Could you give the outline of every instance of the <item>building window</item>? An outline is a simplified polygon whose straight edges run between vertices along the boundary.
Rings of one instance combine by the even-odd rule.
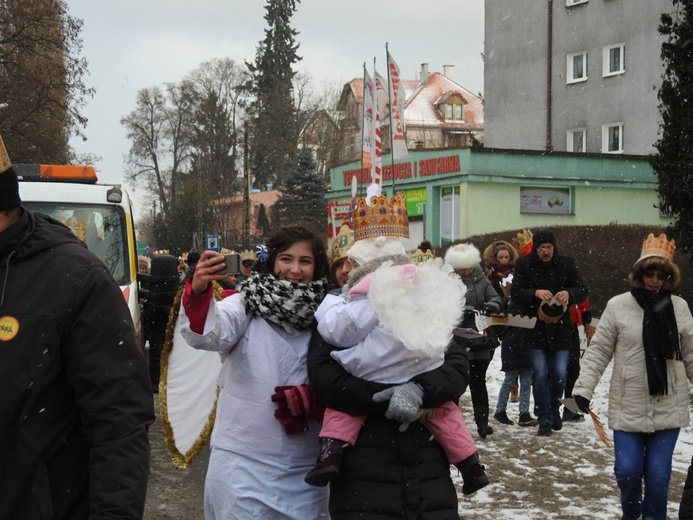
[[[625,71],[625,44],[623,43],[607,46],[603,47],[603,77],[623,74]]]
[[[464,105],[458,104],[447,103],[443,105],[444,111],[444,119],[447,121],[462,121],[464,118]]]
[[[578,152],[582,153],[586,152],[586,129],[582,128],[577,129],[567,130],[567,144],[566,148],[568,152]]]
[[[566,0],[566,6],[569,7],[576,5],[577,5],[589,2],[587,1],[589,0]]]
[[[585,81],[587,80],[587,51],[575,53],[567,55],[567,71],[566,75],[567,79],[567,83],[573,83]]]
[[[623,153],[623,135],[624,127],[623,123],[612,123],[608,124],[602,125],[602,153]]]

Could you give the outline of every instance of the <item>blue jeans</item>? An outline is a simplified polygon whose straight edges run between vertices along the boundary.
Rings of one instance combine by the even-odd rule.
[[[533,378],[532,383],[536,414],[539,425],[552,424],[554,411],[558,411],[560,404],[559,400],[563,395],[566,382],[566,373],[569,360],[569,350],[544,351],[537,349],[528,349],[526,353],[529,364],[533,371]]]
[[[519,393],[519,410],[520,414],[529,413],[530,398],[532,379],[532,371],[529,369],[515,369],[506,371],[504,380],[500,388],[496,408],[495,413],[501,413],[506,411],[511,388],[519,379],[520,388]]]
[[[673,452],[680,430],[676,428],[649,433],[613,431],[615,455],[614,473],[621,492],[621,503],[624,520],[636,520],[642,515],[643,520],[666,520],[668,493],[671,474]],[[644,477],[644,500],[642,493],[642,483]]]

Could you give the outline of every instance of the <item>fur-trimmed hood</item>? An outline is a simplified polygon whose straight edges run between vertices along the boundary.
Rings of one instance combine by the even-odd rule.
[[[388,255],[378,258],[369,261],[352,269],[349,275],[347,283],[350,288],[358,284],[364,277],[373,272],[385,262],[392,261],[392,265],[402,265],[414,263],[412,259],[407,255],[397,255]]]
[[[664,282],[663,289],[671,292],[676,288],[680,281],[681,277],[680,271],[677,265],[665,258],[657,256],[651,256],[638,261],[633,267],[628,275],[628,281],[633,287],[644,288],[644,283],[642,278],[645,271],[651,269],[656,269],[671,274],[670,278]]]
[[[347,257],[358,264],[363,265],[375,259],[380,259],[392,255],[406,255],[406,251],[402,242],[399,238],[386,236],[378,236],[380,237],[368,238],[358,240],[351,246],[347,252]]]
[[[450,265],[454,270],[461,269],[474,268],[478,267],[481,261],[481,256],[479,250],[474,245],[467,243],[459,243],[448,248],[445,254],[445,263]]]
[[[496,240],[487,246],[483,252],[482,259],[485,266],[489,266],[495,264],[497,264],[496,255],[499,250],[505,249],[509,251],[510,255],[510,264],[514,265],[519,255],[519,253],[515,247],[509,242],[502,240]]]

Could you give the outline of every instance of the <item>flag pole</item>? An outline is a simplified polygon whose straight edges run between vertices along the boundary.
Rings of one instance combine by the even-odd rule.
[[[394,157],[394,133],[392,104],[391,93],[392,91],[391,82],[390,59],[388,46],[388,42],[386,42],[386,62],[387,70],[388,92],[389,118],[390,127],[389,125],[390,148],[391,169],[392,183],[392,194],[394,197],[395,191],[395,180]]]

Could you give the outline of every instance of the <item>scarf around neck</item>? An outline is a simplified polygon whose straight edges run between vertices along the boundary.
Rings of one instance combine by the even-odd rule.
[[[245,305],[246,313],[251,316],[257,316],[281,326],[289,333],[291,329],[306,330],[314,324],[314,314],[325,295],[327,284],[327,279],[316,280],[306,283],[293,283],[283,280],[278,280],[272,274],[253,273],[251,276],[239,283],[237,287],[243,298]]]
[[[631,293],[644,312],[643,317],[643,330],[642,334],[650,396],[666,395],[668,386],[666,359],[682,360],[682,356],[680,351],[678,330],[670,291],[661,290],[656,292],[641,288],[632,287]]]
[[[514,271],[514,264],[497,264],[495,263],[490,265],[489,270],[489,279],[492,284],[498,284],[505,278]]]

